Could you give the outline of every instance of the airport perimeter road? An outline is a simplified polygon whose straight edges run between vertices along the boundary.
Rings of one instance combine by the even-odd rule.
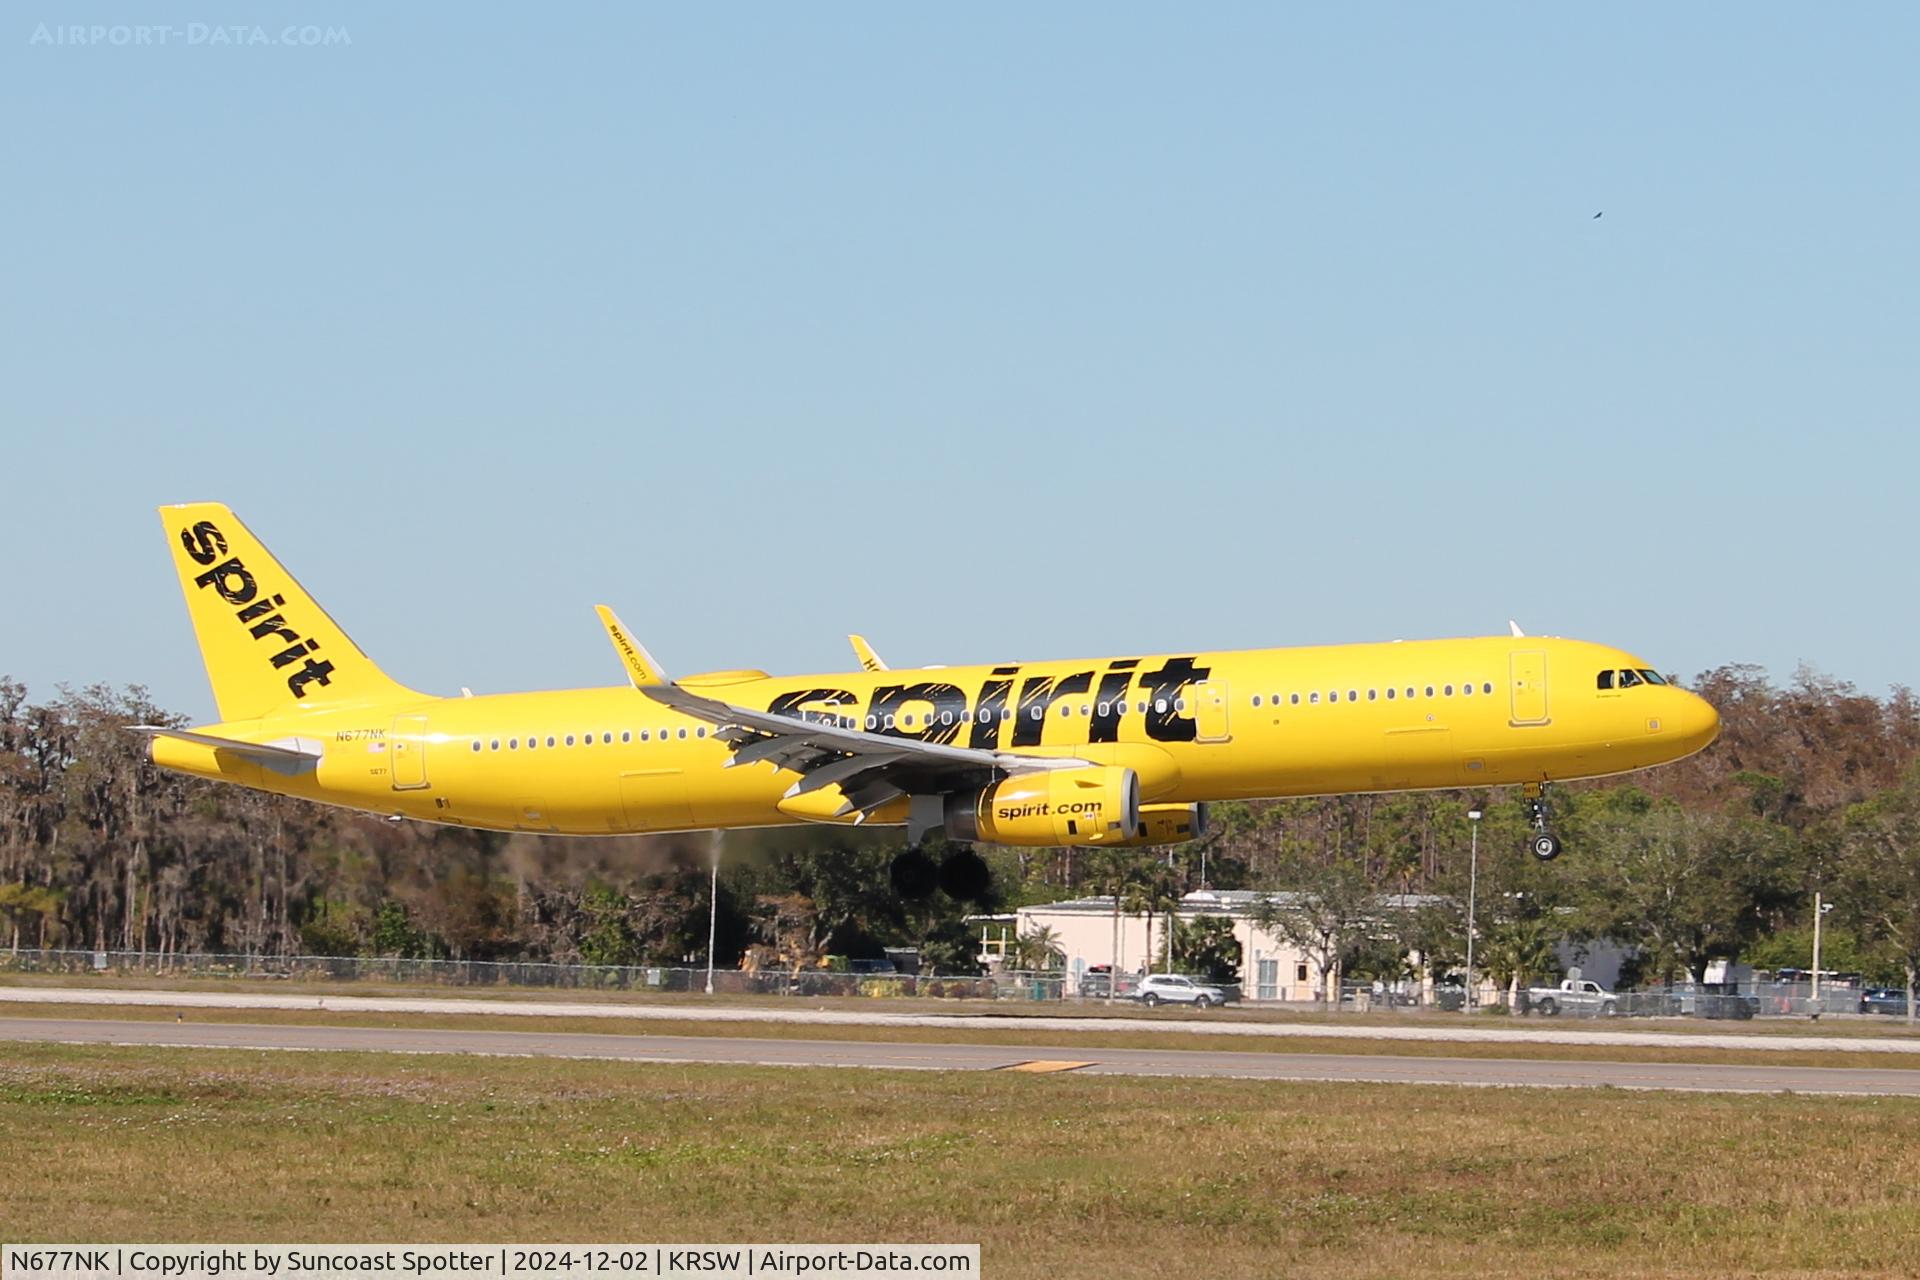
[[[1230,1037],[1327,1038],[1522,1045],[1547,1043],[1637,1047],[1920,1054],[1920,1038],[1608,1029],[1543,1019],[1525,1027],[1378,1024],[1361,1017],[1322,1021],[1254,1021],[1195,1016],[1171,1018],[874,1011],[752,1005],[718,1007],[666,1000],[643,1003],[453,997],[326,995],[115,988],[0,986],[0,1003],[319,1011],[331,1013],[439,1014],[731,1023],[771,1023],[995,1030],[1014,1030],[1037,1036],[1053,1032],[1163,1032]]]
[[[1650,1090],[1920,1096],[1920,1072],[1882,1069],[1440,1058],[948,1044],[921,1044],[570,1033],[310,1026],[0,1018],[0,1040],[194,1048],[378,1052],[608,1059],[632,1062],[928,1070],[1056,1072],[1142,1076],[1247,1078],[1298,1081],[1567,1088],[1598,1087]]]

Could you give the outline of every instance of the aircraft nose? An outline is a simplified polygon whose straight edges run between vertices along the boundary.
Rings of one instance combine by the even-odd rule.
[[[1677,714],[1679,735],[1692,751],[1697,751],[1712,743],[1719,735],[1721,724],[1717,710],[1704,699],[1690,692],[1680,691],[1684,701]]]

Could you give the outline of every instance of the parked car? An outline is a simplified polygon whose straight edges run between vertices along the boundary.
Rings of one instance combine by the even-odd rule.
[[[1237,997],[1237,989],[1210,983],[1184,975],[1166,974],[1154,974],[1144,977],[1131,997],[1151,1008],[1163,1003],[1184,1003],[1200,1009],[1226,1004]]]
[[[1691,995],[1682,997],[1682,1011],[1697,1017],[1722,1020],[1748,1020],[1755,1016],[1760,1002],[1756,997],[1740,994],[1728,984],[1701,984]]]
[[[1556,987],[1532,987],[1526,993],[1530,1010],[1543,1016],[1554,1016],[1562,1012],[1579,1015],[1614,1017],[1619,1011],[1618,1000],[1614,993],[1589,980],[1566,979]]]
[[[1908,1012],[1905,990],[1898,988],[1874,987],[1862,990],[1859,1002],[1859,1012],[1903,1016]]]

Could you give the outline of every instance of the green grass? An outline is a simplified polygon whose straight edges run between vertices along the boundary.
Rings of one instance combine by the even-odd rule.
[[[16,1045],[0,1047],[0,1230],[11,1240],[349,1241],[656,1240],[981,1242],[989,1277],[1351,1276],[1662,1276],[1908,1274],[1920,1215],[1920,1102],[1024,1076],[693,1067],[590,1062]]]

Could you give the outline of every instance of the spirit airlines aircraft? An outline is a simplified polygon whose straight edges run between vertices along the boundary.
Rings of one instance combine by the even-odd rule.
[[[190,503],[159,511],[222,719],[192,730],[146,726],[153,762],[184,773],[401,818],[486,828],[583,835],[824,823],[906,824],[911,845],[939,829],[951,840],[1037,846],[1139,845],[1183,841],[1201,834],[1207,800],[1520,785],[1541,860],[1558,855],[1545,795],[1552,781],[1624,773],[1697,753],[1717,736],[1719,716],[1703,699],[1667,683],[1647,661],[1599,643],[1511,634],[1496,637],[892,670],[857,636],[858,672],[785,678],[745,669],[671,678],[604,605],[598,611],[629,678],[614,688],[437,698],[399,686],[367,658],[224,505]],[[983,889],[984,863],[964,852],[939,871],[949,889]],[[896,867],[896,882],[917,893],[931,888],[932,863],[915,853]]]

